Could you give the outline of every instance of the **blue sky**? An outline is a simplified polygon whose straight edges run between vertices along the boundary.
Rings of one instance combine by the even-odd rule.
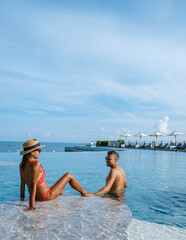
[[[122,133],[127,132],[134,134],[141,132],[149,134],[157,130],[167,133],[176,130],[186,134],[186,45],[186,18],[185,13],[186,5],[185,1],[166,0],[162,1],[139,0],[75,1],[56,1],[21,1],[0,1],[0,82],[1,86],[0,97],[0,140],[17,140],[24,141],[30,138],[37,138],[41,141],[76,142],[87,142],[91,140],[106,139],[118,139]]]

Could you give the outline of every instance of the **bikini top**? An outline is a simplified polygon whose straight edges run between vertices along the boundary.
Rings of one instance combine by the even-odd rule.
[[[40,179],[38,180],[37,185],[37,186],[42,184],[45,180],[45,176],[46,174],[41,164],[41,167],[43,171],[43,173]],[[34,163],[36,161],[32,161],[31,163],[30,161],[30,165]],[[30,184],[30,182],[26,180],[25,179],[26,183]]]

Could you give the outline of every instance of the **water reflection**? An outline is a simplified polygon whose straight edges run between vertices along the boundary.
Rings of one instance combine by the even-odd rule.
[[[120,191],[115,191],[109,192],[103,195],[102,197],[105,198],[111,198],[120,202],[124,203],[125,201],[125,190],[124,189]]]

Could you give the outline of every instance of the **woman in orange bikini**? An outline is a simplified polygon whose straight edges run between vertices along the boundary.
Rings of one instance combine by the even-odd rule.
[[[29,198],[29,207],[25,210],[29,211],[30,210],[35,210],[35,200],[40,201],[45,201],[52,200],[56,199],[59,195],[64,193],[63,189],[68,182],[74,189],[81,193],[81,195],[87,197],[91,195],[85,191],[71,173],[67,173],[60,178],[51,188],[48,185],[45,181],[45,172],[41,164],[35,159],[38,159],[42,147],[45,147],[45,145],[40,145],[37,139],[35,139],[26,141],[23,145],[24,150],[19,154],[24,156],[19,168],[20,169],[21,185],[20,193],[21,195],[21,200],[24,200],[25,194],[25,184],[27,184],[30,195]]]

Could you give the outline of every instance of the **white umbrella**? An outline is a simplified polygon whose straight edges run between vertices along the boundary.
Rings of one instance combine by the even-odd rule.
[[[136,134],[135,137],[140,137],[140,146],[141,144],[141,139],[142,137],[146,137],[147,135],[143,133],[139,132],[141,133]]]
[[[153,132],[155,133],[148,135],[151,136],[155,136],[156,138],[156,147],[157,145],[157,140],[158,136],[162,136],[164,135],[158,132]]]
[[[171,133],[167,135],[170,136],[175,136],[175,147],[176,145],[176,136],[179,135],[185,135],[183,133],[174,131],[174,132]]]
[[[127,143],[127,137],[132,137],[132,135],[128,133],[124,133],[126,134],[121,135],[126,138],[126,145]]]

